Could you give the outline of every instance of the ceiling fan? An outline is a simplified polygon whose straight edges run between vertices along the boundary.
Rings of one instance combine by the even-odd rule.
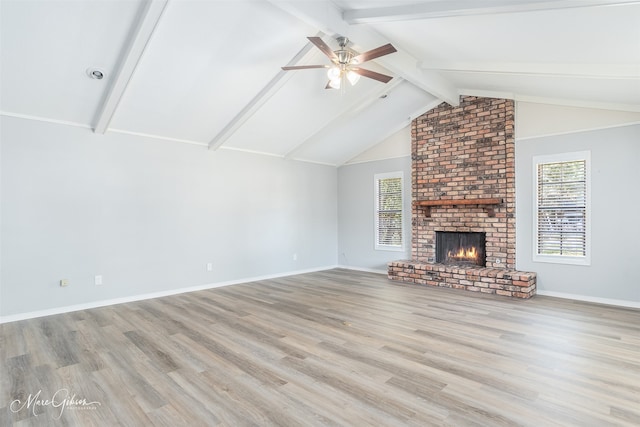
[[[350,40],[346,37],[338,37],[337,41],[340,47],[339,49],[334,51],[319,37],[307,37],[309,41],[319,49],[332,61],[333,65],[313,65],[285,66],[281,68],[286,71],[295,70],[324,68],[329,69],[327,73],[329,81],[324,89],[344,89],[347,80],[353,87],[362,76],[386,83],[390,81],[393,77],[383,74],[362,68],[359,65],[365,62],[397,51],[390,43],[360,54],[346,48]]]

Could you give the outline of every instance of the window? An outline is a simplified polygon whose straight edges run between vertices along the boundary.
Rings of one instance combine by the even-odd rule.
[[[375,174],[375,249],[380,250],[395,250],[400,251],[404,250],[403,225],[403,172],[393,172],[395,173]]]
[[[590,152],[578,152],[547,156],[534,157],[536,208],[534,261],[590,265],[589,239],[590,229],[589,192],[590,188],[589,175]]]

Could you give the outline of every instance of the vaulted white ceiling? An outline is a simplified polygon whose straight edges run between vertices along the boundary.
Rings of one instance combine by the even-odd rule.
[[[65,0],[0,0],[0,114],[91,128],[97,133],[124,132],[207,146],[210,150],[234,149],[332,165],[343,164],[409,124],[411,119],[444,101],[455,105],[460,95],[505,97],[524,101],[640,112],[640,1],[601,0],[334,0],[283,1],[279,0]],[[329,64],[329,60],[305,38],[318,35],[335,50],[339,34],[351,38],[353,49],[362,52],[390,42],[399,51],[364,64],[369,68],[395,77],[387,84],[364,78],[344,92],[326,89],[326,70],[281,71],[283,65]],[[103,80],[90,79],[85,71],[93,66],[106,72]]]

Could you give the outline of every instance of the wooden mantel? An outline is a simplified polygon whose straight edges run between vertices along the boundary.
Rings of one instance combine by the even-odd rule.
[[[494,206],[504,203],[502,198],[486,198],[482,199],[455,199],[433,200],[419,200],[414,202],[414,205],[425,209],[425,216],[430,217],[430,208],[434,206],[444,206],[467,205],[473,205],[486,206],[487,212],[489,217],[494,217],[495,215]]]

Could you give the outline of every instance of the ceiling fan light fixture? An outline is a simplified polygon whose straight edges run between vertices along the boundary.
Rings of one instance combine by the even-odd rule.
[[[341,73],[341,71],[339,67],[335,66],[328,69],[330,70],[327,71],[327,75],[330,80],[340,79]]]
[[[359,67],[359,64],[384,56],[397,51],[390,43],[368,51],[359,54],[352,50],[347,48],[349,41],[346,37],[336,37],[340,47],[338,50],[334,50],[323,41],[321,37],[315,36],[306,38],[331,60],[332,65],[293,65],[281,67],[284,71],[310,69],[328,69],[327,74],[329,82],[324,89],[334,88],[339,89],[344,93],[348,80],[352,87],[357,83],[362,76],[384,83],[388,83],[393,77],[381,73]]]
[[[348,71],[346,75],[348,80],[352,86],[356,86],[354,85],[359,81],[360,77],[361,76],[357,73],[353,71]]]

